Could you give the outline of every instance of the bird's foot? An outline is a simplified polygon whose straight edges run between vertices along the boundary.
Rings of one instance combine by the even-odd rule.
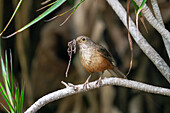
[[[102,81],[101,77],[97,80],[96,85],[97,85],[101,86],[102,84],[102,83],[101,79]]]
[[[89,86],[90,88],[89,81],[87,79],[86,81],[83,85],[83,88],[87,90],[88,88]]]
[[[83,85],[83,88],[86,89],[89,87],[90,87],[89,82],[90,77],[91,79],[91,74],[87,79]]]

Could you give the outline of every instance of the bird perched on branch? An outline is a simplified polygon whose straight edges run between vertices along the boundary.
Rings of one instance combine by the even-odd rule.
[[[91,76],[94,72],[99,72],[100,74],[98,81],[99,86],[101,83],[101,78],[103,74],[104,71],[107,70],[114,76],[120,77],[122,78],[126,78],[126,76],[116,67],[115,62],[111,54],[102,46],[94,42],[89,38],[85,36],[81,36],[77,37],[76,41],[79,46],[79,55],[82,66],[90,73],[90,75],[84,84],[85,87],[88,83]]]

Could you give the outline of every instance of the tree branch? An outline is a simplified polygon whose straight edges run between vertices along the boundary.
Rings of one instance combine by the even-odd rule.
[[[170,45],[170,32],[157,21],[150,10],[146,4],[143,6],[143,8],[142,12],[149,23],[163,36],[161,37],[164,37],[168,42]],[[139,7],[142,2],[142,0],[134,0]]]
[[[27,109],[24,113],[34,113],[40,109],[40,108],[53,101],[58,100],[65,97],[75,94],[83,92],[86,92],[90,90],[98,88],[104,86],[113,85],[120,86],[124,87],[131,88],[142,91],[150,93],[158,94],[163,95],[170,96],[170,89],[158,87],[151,85],[149,85],[144,83],[138,82],[131,80],[124,79],[120,78],[112,77],[110,78],[104,78],[102,81],[102,85],[100,86],[96,85],[96,82],[98,81],[90,82],[89,85],[90,87],[87,89],[83,88],[83,84],[77,85],[72,86],[74,87],[67,86],[66,88],[53,92],[42,97],[34,103],[31,107]]]
[[[129,18],[129,31],[138,45],[142,50],[155,65],[157,68],[168,81],[170,84],[170,69],[168,65],[166,63],[161,57],[150,45],[145,39],[142,35],[137,29],[134,23],[130,17]],[[127,27],[126,11],[125,10],[122,5],[117,1],[119,0],[107,0],[107,1],[111,6],[116,13],[119,17],[125,26]],[[138,36],[137,37],[137,32],[138,32]]]
[[[151,2],[155,16],[158,22],[164,27],[165,27],[163,21],[160,10],[158,5],[157,0],[151,0]],[[169,58],[170,60],[170,43],[164,38],[166,37],[162,37],[166,50]]]

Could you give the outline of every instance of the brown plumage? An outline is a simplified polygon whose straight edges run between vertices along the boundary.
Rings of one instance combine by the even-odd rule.
[[[103,46],[99,45],[94,42],[89,38],[85,36],[80,36],[78,37],[77,37],[76,41],[79,46],[79,55],[82,66],[91,74],[95,72],[101,72],[103,74],[104,71],[107,70],[113,75],[118,77],[125,78],[127,77],[120,71],[118,69],[115,64],[115,62],[112,56]],[[87,81],[91,78],[89,77],[86,82],[87,82],[86,84],[89,82]],[[101,77],[98,79],[101,80]]]

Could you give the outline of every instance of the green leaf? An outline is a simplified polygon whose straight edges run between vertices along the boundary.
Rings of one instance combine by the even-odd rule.
[[[133,5],[134,5],[135,9],[135,15],[139,9],[139,8],[135,1],[133,0],[131,0]],[[140,14],[139,12],[139,16],[142,16],[141,12]]]
[[[18,103],[19,105],[18,101],[19,95],[18,91],[18,87],[19,86],[15,87],[15,97],[16,107],[17,109],[19,107]]]
[[[143,8],[143,7],[147,0],[143,0],[140,7],[138,7],[138,6],[134,0],[131,0],[133,5],[134,5],[135,9],[135,14],[137,14],[138,10]],[[139,17],[142,17],[141,11],[139,14]]]
[[[12,16],[7,24],[3,30],[0,34],[0,37],[3,33],[7,28],[11,22],[19,8],[22,2],[22,0],[20,0],[19,3],[18,3],[16,8]]]
[[[140,9],[139,8],[135,1],[133,0],[131,0],[133,5],[134,5],[135,9],[136,10]]]
[[[5,37],[2,38],[8,38],[20,32],[21,32],[29,27],[42,19],[46,16],[57,8],[65,2],[67,0],[57,0],[57,2],[44,12],[32,21],[20,29],[10,35],[9,35]]]
[[[140,7],[138,8],[141,9],[142,9],[147,0],[143,0],[143,1]]]
[[[6,98],[7,96],[5,90],[0,82],[0,88],[1,94],[3,94]]]
[[[82,2],[86,1],[85,0],[81,0],[78,4],[74,6],[69,10],[61,14],[58,16],[62,15],[61,16],[74,8],[73,12],[66,18],[64,22],[59,25],[62,26],[73,14]]]
[[[5,78],[4,75],[6,75],[6,72],[3,60],[2,56],[1,58],[1,66],[2,70],[3,80]]]
[[[3,63],[3,58],[1,56],[1,64],[2,72],[3,80],[6,90],[7,93],[6,94],[8,97],[8,88],[6,75],[7,75],[5,68],[4,61]]]
[[[13,71],[12,58],[12,53],[10,48],[10,58],[11,70],[11,85],[12,95],[14,95],[14,91],[13,80]]]
[[[12,106],[14,106],[12,93],[11,90],[9,78],[8,64],[7,53],[7,51],[5,51],[5,55],[6,65],[6,72],[5,79],[6,77],[5,83],[7,94],[7,95]]]
[[[2,95],[8,106],[12,113],[14,110],[12,106],[11,106],[10,102],[7,97],[6,95],[5,97],[5,94],[1,89],[0,92]],[[1,83],[0,86],[2,86]]]
[[[2,84],[0,84],[1,90],[0,90],[2,95],[6,102],[11,112],[14,112],[12,100],[12,97],[10,88],[9,84],[11,83],[8,84],[8,82],[7,78],[9,78],[9,72],[7,76],[7,73],[5,69],[5,67],[2,56],[1,55],[0,53],[1,63],[2,73],[3,79],[5,86],[5,90],[2,86]],[[7,63],[7,57],[5,58],[6,60]],[[5,91],[6,88],[6,93]],[[8,69],[6,70],[8,71]]]
[[[5,51],[5,55],[6,67],[6,78],[9,89],[10,87],[9,76],[8,65],[7,52],[8,51]]]
[[[24,84],[23,87],[21,91],[20,104],[21,102],[20,109],[21,107],[20,112],[21,113],[22,113],[23,104],[24,98]]]

